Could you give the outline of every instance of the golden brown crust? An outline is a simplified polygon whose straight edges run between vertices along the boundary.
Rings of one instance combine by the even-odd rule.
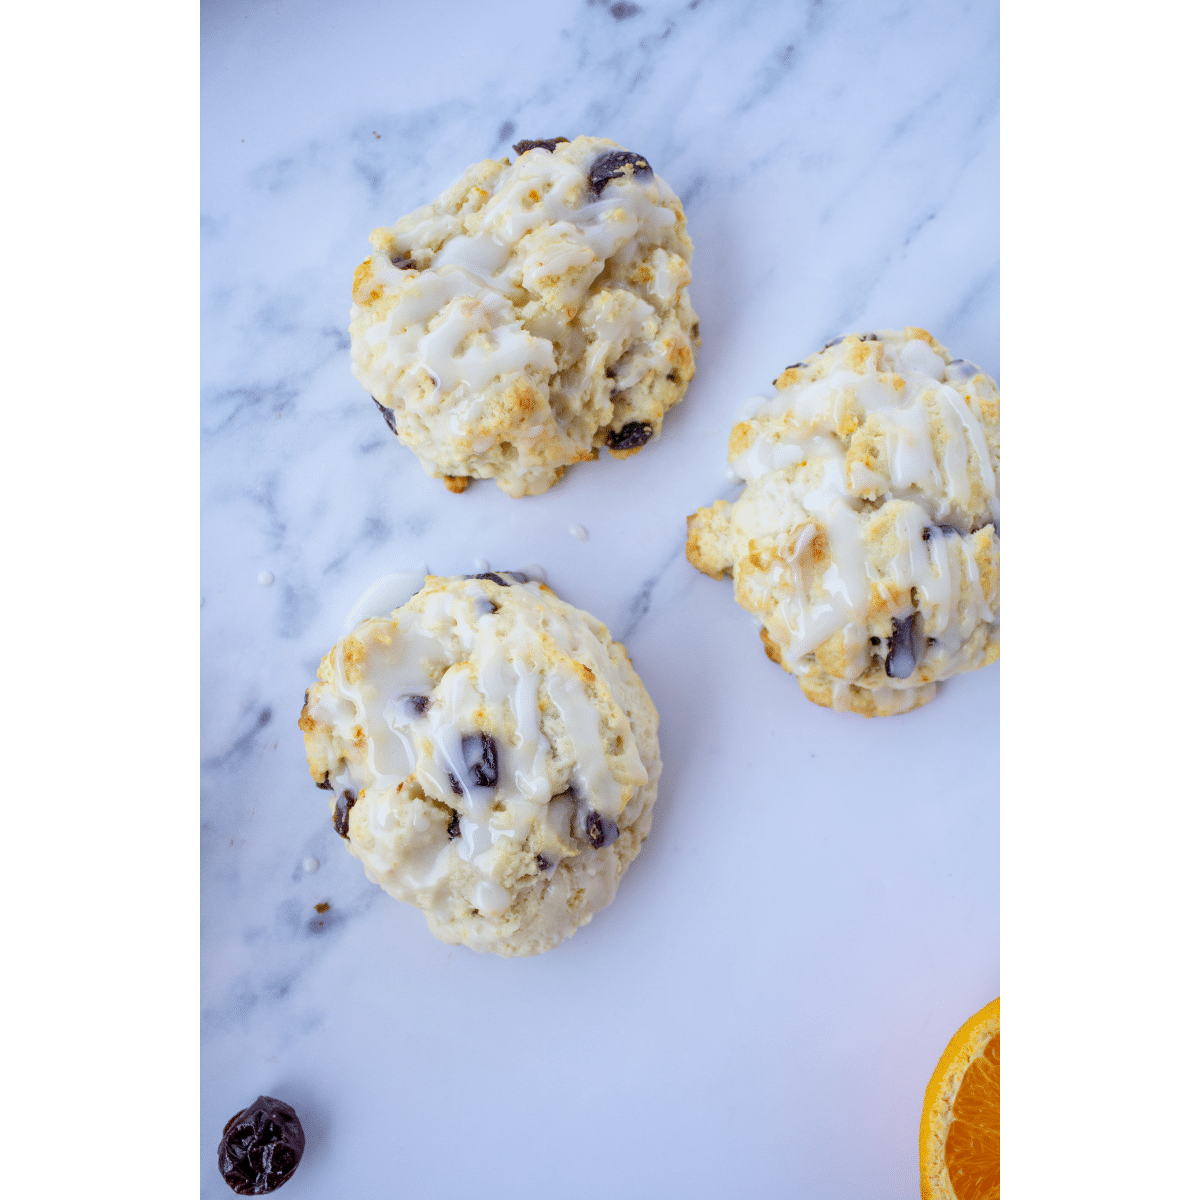
[[[717,501],[709,508],[702,508],[687,518],[688,535],[685,550],[688,561],[697,569],[715,579],[726,578],[732,565],[723,554],[720,543],[723,523],[730,506],[727,501]]]
[[[719,501],[687,518],[686,556],[693,567],[714,578],[733,576],[737,602],[763,624],[763,648],[771,659],[796,676],[806,695],[817,704],[869,716],[902,712],[930,701],[941,679],[994,662],[999,652],[999,541],[992,523],[999,470],[998,395],[990,378],[951,355],[922,328],[848,336],[779,374],[777,390],[817,388],[805,398],[758,405],[731,430],[729,460],[749,482],[735,504]],[[853,574],[854,598],[836,625],[826,615],[837,610],[847,568]],[[911,460],[896,451],[908,438],[930,468],[909,478]],[[942,360],[942,369],[929,368],[926,347]],[[819,636],[805,622],[815,613]],[[828,501],[830,487],[847,500]]]
[[[770,660],[780,666],[784,666],[779,648],[770,637],[765,628],[762,628],[759,635],[764,647],[765,653]]]
[[[658,715],[622,648],[599,620],[562,602],[543,584],[429,576],[422,591],[388,617],[368,618],[324,657],[300,715],[312,780],[328,788],[331,811],[340,815],[339,831],[370,877],[396,898],[419,905],[438,937],[504,955],[538,953],[553,946],[606,904],[650,829],[660,763],[657,738]],[[515,681],[488,695],[481,677],[499,655],[521,665],[538,710],[535,743],[545,744],[532,763],[550,803],[530,804],[505,772],[489,821],[495,833],[493,852],[444,855],[451,821],[464,811],[452,773],[447,781],[429,726],[409,728],[410,775],[393,759],[390,777],[376,770],[382,760],[368,754],[368,734],[377,741],[388,719],[378,698],[395,693],[394,666],[415,643],[420,643],[425,703],[460,730],[485,731],[493,740],[493,760],[518,770],[518,749],[531,743],[520,729]],[[596,783],[608,780],[604,815],[613,828],[602,846],[582,836],[572,787],[578,771],[584,778],[582,795],[600,796]],[[599,768],[577,750],[599,731],[603,763]],[[338,809],[339,798],[349,789],[358,789],[354,805]],[[493,612],[480,615],[479,598],[491,597]],[[507,903],[496,904],[495,887],[509,891]],[[481,885],[489,889],[487,912],[479,904]]]
[[[637,180],[639,189],[626,193],[636,232],[624,231],[613,251],[588,242],[589,218],[577,227],[561,217],[560,204],[585,208],[593,202],[587,171],[595,156],[617,148],[606,139],[585,138],[520,155],[514,168],[507,159],[477,163],[433,203],[370,235],[376,255],[356,270],[351,330],[353,371],[364,387],[388,412],[393,433],[420,455],[425,471],[438,478],[492,478],[513,497],[542,493],[561,479],[565,465],[587,460],[604,447],[620,460],[640,452],[625,431],[630,424],[648,427],[650,439],[661,434],[664,414],[682,398],[695,371],[698,325],[687,293],[692,249],[681,204],[661,179]],[[497,213],[521,207],[534,224],[509,245],[512,262],[522,269],[500,287],[474,295],[462,288],[426,312],[423,297],[436,297],[455,264],[435,259],[453,238],[476,238]],[[453,320],[470,331],[453,355],[476,363],[469,376],[438,368],[453,347],[417,351],[411,339],[434,336]],[[497,368],[492,379],[477,373],[492,354]],[[628,186],[620,179],[605,194],[611,200]],[[401,303],[412,316],[396,324],[394,311]],[[644,219],[650,204],[660,219]]]
[[[864,717],[896,715],[922,706],[934,698],[937,688],[936,682],[917,688],[895,691],[887,688],[871,689],[851,684],[844,691],[840,703],[835,697],[836,679],[818,667],[806,674],[797,676],[799,686],[809,700],[823,707],[849,711]]]

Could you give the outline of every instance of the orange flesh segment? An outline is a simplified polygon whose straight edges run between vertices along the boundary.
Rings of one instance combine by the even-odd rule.
[[[983,1052],[965,1071],[954,1105],[954,1114],[946,1139],[944,1160],[957,1200],[1000,1200],[1000,1172],[999,1101],[1000,1089],[999,1036],[998,1032],[987,1043]]]

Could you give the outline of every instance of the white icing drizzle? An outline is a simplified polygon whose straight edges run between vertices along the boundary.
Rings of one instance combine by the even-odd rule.
[[[868,614],[876,572],[869,565],[863,531],[871,515],[863,499],[897,502],[895,529],[901,547],[887,568],[904,596],[915,587],[927,612],[924,634],[935,639],[932,660],[953,658],[978,620],[993,622],[971,554],[958,552],[935,522],[960,516],[972,498],[972,468],[985,492],[988,519],[998,520],[999,500],[984,429],[967,396],[944,382],[947,364],[926,342],[912,338],[897,348],[880,341],[879,372],[898,375],[904,387],[890,386],[868,361],[865,375],[841,366],[826,375],[779,389],[773,397],[751,397],[740,414],[755,425],[755,437],[731,463],[736,477],[749,483],[794,464],[804,464],[791,485],[790,497],[827,534],[832,562],[815,581],[805,551],[816,535],[816,524],[808,523],[781,535],[780,556],[770,564],[767,584],[778,600],[776,619],[786,633],[782,654],[794,671],[807,671],[802,659],[840,629],[846,678],[833,683],[832,705],[840,711],[849,707],[849,683],[867,667]],[[837,432],[854,401],[884,429],[888,477],[857,461],[846,467],[847,447]],[[932,404],[945,430],[945,445],[935,448],[929,417]],[[959,611],[962,575],[965,570],[969,595],[965,611]],[[901,604],[895,614],[902,617],[913,610]]]
[[[605,754],[599,712],[587,695],[578,663],[587,662],[602,693],[619,695],[619,678],[606,649],[585,623],[569,623],[554,610],[536,603],[538,583],[519,584],[508,574],[510,593],[531,593],[534,599],[506,607],[513,620],[502,636],[496,615],[478,606],[488,595],[478,582],[428,597],[423,610],[406,605],[389,618],[367,618],[334,651],[335,689],[322,698],[318,717],[329,722],[344,741],[354,741],[359,730],[366,742],[367,779],[348,784],[366,807],[373,848],[362,856],[372,876],[400,898],[415,901],[419,891],[439,890],[457,857],[479,876],[473,903],[487,917],[504,913],[514,897],[499,875],[501,842],[511,838],[522,844],[536,824],[547,824],[571,838],[572,817],[583,805],[611,821],[658,772],[658,761],[642,763],[631,727],[625,721],[619,780]],[[561,714],[575,764],[570,779],[572,795],[553,799],[546,765],[551,746],[541,727],[546,703]],[[418,783],[423,794],[458,813],[458,837],[448,838],[446,823],[417,816],[405,827],[395,803],[399,789]],[[496,785],[484,787],[473,773],[464,741],[484,732],[495,737]],[[467,662],[430,631],[450,621]],[[349,682],[347,652],[354,640],[353,658],[358,677]]]
[[[433,428],[444,421],[447,432],[462,435],[477,418],[478,396],[494,380],[517,374],[553,373],[557,368],[554,343],[527,331],[514,307],[552,281],[571,319],[608,260],[620,261],[636,252],[639,239],[659,237],[675,224],[674,192],[657,176],[614,179],[596,199],[582,169],[562,156],[535,148],[501,171],[482,209],[476,232],[446,240],[426,271],[401,270],[385,253],[374,253],[365,291],[378,284],[392,305],[386,316],[363,333],[363,344],[370,350],[384,346],[362,382],[386,395],[400,375],[419,367],[434,383],[421,399],[405,402]],[[595,357],[617,359],[634,338],[653,332],[654,307],[620,285],[614,285],[614,299],[588,316],[604,344],[594,346]],[[675,295],[687,280],[678,262],[660,248],[650,257],[653,268],[652,294]],[[670,369],[667,348],[657,345],[623,365],[614,387],[625,388],[640,380],[651,368]],[[421,220],[400,222],[411,244],[434,242],[447,217],[436,210]],[[495,440],[484,437],[471,449],[484,454]],[[519,436],[537,437],[541,426],[524,429]]]
[[[384,616],[405,603],[421,589],[428,569],[424,566],[419,570],[397,573],[382,577],[367,588],[348,612],[344,621],[343,633],[348,633],[362,621],[369,618]],[[481,570],[487,570],[486,564]]]

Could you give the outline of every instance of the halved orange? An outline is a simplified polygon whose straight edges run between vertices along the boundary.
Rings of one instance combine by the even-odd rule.
[[[1000,1063],[999,997],[964,1023],[944,1050],[926,1090],[920,1129],[921,1200],[1000,1200],[999,1123]]]

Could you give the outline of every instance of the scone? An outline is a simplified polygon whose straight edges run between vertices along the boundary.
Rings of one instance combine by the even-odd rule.
[[[661,430],[664,414],[681,399],[693,375],[699,328],[687,291],[692,250],[681,202],[644,159],[606,139],[583,137],[516,143],[516,159],[487,160],[472,167],[435,201],[370,235],[375,251],[354,273],[351,330],[352,369],[398,438],[416,452],[425,470],[458,493],[474,478],[492,478],[512,497],[546,492],[571,464],[595,458],[603,446],[619,459],[635,453]]]
[[[766,654],[796,676],[806,696],[818,704],[871,717],[903,712],[932,700],[941,679],[994,662],[999,656],[999,398],[995,383],[971,362],[954,358],[923,329],[849,335],[779,375],[772,398],[752,398],[730,435],[729,463],[746,488],[733,504],[721,500],[688,518],[687,559],[715,579],[732,573],[737,601],[760,621]]]
[[[594,617],[558,599],[549,588],[513,571],[460,578],[427,577],[423,589],[389,616],[364,620],[325,656],[300,717],[311,774],[319,787],[330,789],[333,823],[371,879],[393,896],[422,908],[432,931],[445,941],[505,956],[535,954],[553,948],[612,900],[619,880],[649,832],[660,767],[656,711],[622,647]]]

